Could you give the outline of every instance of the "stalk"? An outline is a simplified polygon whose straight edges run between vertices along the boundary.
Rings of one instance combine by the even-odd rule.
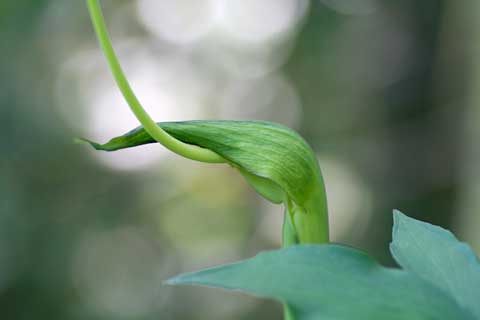
[[[293,245],[298,244],[298,239],[292,222],[290,213],[287,207],[285,209],[283,226],[282,231],[282,247],[287,247]],[[293,312],[287,303],[283,303],[284,316],[284,320],[295,320],[295,316],[294,316]]]
[[[316,183],[310,199],[301,207],[297,205],[288,199],[284,199],[285,207],[284,220],[282,232],[282,247],[287,247],[300,244],[321,244],[329,242],[329,227],[328,212],[325,188],[319,167]],[[296,320],[295,314],[291,307],[286,303],[284,303],[284,320]]]
[[[328,212],[326,194],[323,181],[319,168],[318,169],[318,175],[316,183],[309,199],[300,205],[295,204],[291,201],[287,202],[287,208],[293,220],[293,225],[298,237],[298,244],[321,244],[329,242],[329,227]]]
[[[94,29],[100,45],[110,67],[111,71],[120,90],[131,110],[150,136],[165,147],[173,152],[186,158],[202,162],[211,163],[225,163],[226,161],[222,157],[210,150],[196,146],[187,144],[174,138],[158,126],[145,110],[134,93],[123,71],[112,45],[98,0],[87,0],[87,4]]]

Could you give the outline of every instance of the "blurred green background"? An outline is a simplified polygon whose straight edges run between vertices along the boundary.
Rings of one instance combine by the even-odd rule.
[[[280,122],[298,130],[317,152],[327,186],[333,240],[364,249],[385,264],[394,265],[388,252],[392,220],[391,211],[395,208],[417,218],[447,227],[480,252],[480,151],[477,139],[480,135],[480,9],[479,1],[349,0],[300,1],[282,0],[246,1],[104,0],[103,5],[115,47],[137,94],[158,121],[196,119],[260,119]],[[99,153],[71,141],[80,136],[102,141],[138,126],[116,88],[96,43],[84,1],[40,0],[2,0],[0,6],[0,319],[280,319],[281,307],[277,303],[209,289],[164,287],[162,281],[178,273],[249,257],[259,251],[279,247],[282,208],[267,203],[254,193],[236,172],[227,166],[195,163],[170,154],[157,144],[113,153]]]

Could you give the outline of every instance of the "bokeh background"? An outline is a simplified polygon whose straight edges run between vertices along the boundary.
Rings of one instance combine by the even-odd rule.
[[[259,119],[280,122],[298,130],[317,152],[327,186],[333,240],[364,249],[385,265],[393,265],[388,250],[394,207],[416,218],[447,227],[480,252],[480,148],[480,2],[473,0],[408,0],[398,1],[376,0],[198,0],[104,0],[103,5],[115,47],[139,98],[158,121],[197,119]],[[72,143],[79,136],[102,141],[138,126],[114,84],[93,33],[84,1],[42,0],[4,0],[0,2],[0,319],[117,319],[280,319],[281,309],[279,303],[208,289],[164,287],[162,281],[178,273],[241,259],[280,245],[281,207],[269,204],[253,192],[236,172],[225,165],[208,165],[185,160],[155,145],[111,153],[94,152],[86,146]]]

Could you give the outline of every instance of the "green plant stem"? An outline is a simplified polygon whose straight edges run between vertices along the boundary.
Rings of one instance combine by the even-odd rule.
[[[284,304],[284,320],[296,320],[296,319],[290,307],[286,304]]]
[[[298,235],[297,235],[291,219],[291,215],[287,207],[285,207],[284,219],[283,223],[282,232],[282,247],[286,248],[287,247],[294,245],[299,244]]]
[[[282,233],[282,247],[287,247],[299,244],[320,244],[329,242],[329,229],[328,214],[325,190],[323,184],[320,173],[316,188],[311,200],[306,203],[309,209],[308,212],[303,208],[298,206],[288,199],[284,199],[285,207],[284,219]],[[291,307],[286,303],[284,303],[284,320],[296,320],[295,314]]]
[[[138,100],[125,76],[111,43],[99,2],[96,0],[87,0],[87,4],[95,31],[99,42],[110,67],[111,71],[120,90],[133,113],[146,130],[148,134],[158,142],[173,152],[190,159],[210,163],[225,163],[226,160],[212,151],[193,145],[187,144],[176,139],[160,128],[147,113]]]
[[[293,225],[291,220],[291,216],[289,212],[287,207],[285,207],[284,220],[282,230],[282,247],[288,247],[292,245],[298,244],[298,239]],[[284,302],[283,306],[284,314],[284,320],[295,320],[294,314],[288,304]]]

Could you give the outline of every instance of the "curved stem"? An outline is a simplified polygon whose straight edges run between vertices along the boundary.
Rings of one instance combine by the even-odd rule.
[[[210,163],[222,163],[227,162],[222,157],[210,150],[196,146],[184,143],[174,138],[158,126],[148,114],[142,106],[133,91],[125,76],[111,43],[102,12],[98,0],[87,0],[87,4],[90,14],[93,26],[95,30],[98,40],[108,62],[112,73],[119,88],[133,113],[145,129],[148,134],[158,142],[173,152],[190,159]]]

